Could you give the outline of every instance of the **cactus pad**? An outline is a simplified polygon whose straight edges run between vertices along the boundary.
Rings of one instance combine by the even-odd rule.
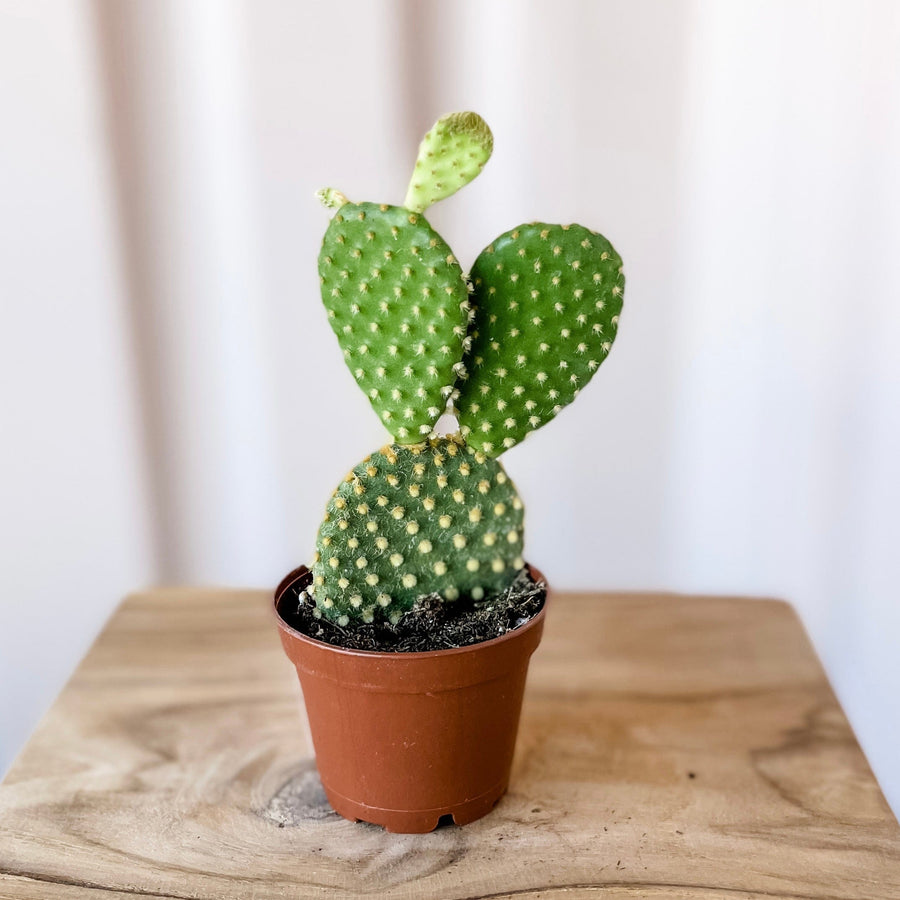
[[[451,195],[469,183],[479,174],[491,155],[493,147],[493,136],[486,122],[474,112],[458,112],[449,114],[438,120],[422,141],[404,206],[415,212],[422,212],[434,203]]]
[[[390,445],[366,458],[349,473],[328,502],[325,518],[319,530],[313,569],[313,591],[318,609],[328,618],[346,625],[352,618],[370,622],[376,615],[395,619],[420,596],[438,592],[448,601],[467,594],[477,600],[503,590],[522,567],[523,506],[514,486],[499,462],[454,438],[437,438],[415,445]]]
[[[457,386],[459,394],[456,405],[461,431],[469,444],[495,457],[553,418],[585,386],[606,358],[614,340],[623,303],[624,281],[621,257],[604,237],[580,225],[560,226],[532,222],[504,234],[482,252],[472,269],[474,315],[471,346],[465,360],[467,373]]]
[[[468,319],[469,304],[467,282],[451,250],[422,215],[400,207],[367,203],[344,203],[330,221],[318,260],[323,302],[349,368],[388,430],[400,444],[421,441],[442,413],[461,365]]]

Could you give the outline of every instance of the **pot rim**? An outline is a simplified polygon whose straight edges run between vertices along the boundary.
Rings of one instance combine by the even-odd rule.
[[[544,582],[545,590],[544,603],[539,611],[528,622],[497,637],[459,647],[446,648],[427,651],[375,651],[346,648],[313,638],[295,629],[284,620],[278,609],[279,601],[294,584],[310,572],[307,566],[302,565],[293,570],[283,579],[275,590],[272,611],[276,619],[279,629],[285,632],[295,640],[348,657],[370,659],[395,660],[399,658],[406,660],[431,659],[459,655],[498,645],[519,638],[537,626],[543,623],[550,594],[548,583],[542,572],[526,562],[526,566],[535,582]]]

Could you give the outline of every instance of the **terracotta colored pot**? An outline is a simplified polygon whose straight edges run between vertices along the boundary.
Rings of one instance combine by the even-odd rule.
[[[507,789],[529,661],[542,636],[546,605],[526,624],[498,638],[464,647],[426,652],[374,652],[347,650],[307,637],[289,626],[279,613],[279,604],[293,586],[302,588],[311,576],[302,566],[283,579],[275,594],[275,607],[282,644],[297,671],[304,695],[320,778],[331,806],[345,818],[378,824],[393,832],[422,833],[433,830],[442,816],[450,815],[461,826],[488,814]],[[530,569],[535,580],[544,580],[538,571]]]

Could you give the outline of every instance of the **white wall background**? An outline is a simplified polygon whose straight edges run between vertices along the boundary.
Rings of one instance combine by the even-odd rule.
[[[333,183],[355,199],[401,200],[419,138],[438,114],[457,107],[478,109],[495,131],[496,154],[480,179],[429,216],[466,263],[499,232],[525,219],[580,220],[610,236],[626,260],[626,311],[612,358],[576,405],[509,455],[507,465],[529,503],[528,554],[560,588],[660,588],[784,596],[799,608],[894,808],[900,807],[900,606],[897,602],[900,474],[900,5],[885,2],[428,2],[12,2],[0,0],[0,416],[0,520],[5,589],[0,605],[0,772],[7,765],[122,593],[149,582],[168,581],[270,585],[309,553],[326,495],[345,470],[386,437],[333,347],[318,298],[315,258],[328,215],[311,198],[315,188]]]

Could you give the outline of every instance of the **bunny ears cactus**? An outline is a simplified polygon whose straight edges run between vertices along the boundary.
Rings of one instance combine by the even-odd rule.
[[[524,224],[500,236],[480,254],[467,278],[446,242],[425,219],[424,211],[475,179],[491,155],[494,139],[485,121],[472,111],[444,115],[424,137],[403,206],[351,201],[331,187],[316,194],[324,205],[335,210],[318,255],[322,298],[348,367],[395,442],[357,465],[333,495],[318,535],[313,589],[319,613],[342,623],[383,614],[395,619],[422,594],[437,593],[451,601],[464,592],[477,599],[503,589],[522,565],[523,505],[496,457],[551,419],[581,391],[607,357],[616,336],[624,289],[621,258],[603,236],[580,225]],[[433,437],[433,426],[447,409],[457,415],[461,434],[448,440]]]

